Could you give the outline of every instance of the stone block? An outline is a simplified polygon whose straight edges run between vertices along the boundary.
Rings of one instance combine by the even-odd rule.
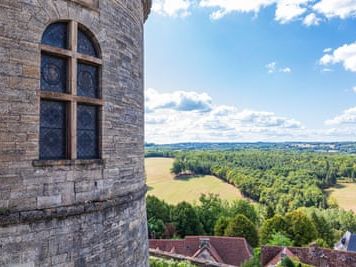
[[[56,195],[54,196],[41,196],[37,198],[37,208],[41,209],[46,208],[54,207],[59,206],[62,204],[62,199],[61,195]]]

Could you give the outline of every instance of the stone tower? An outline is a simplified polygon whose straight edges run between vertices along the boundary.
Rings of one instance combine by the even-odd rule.
[[[148,265],[148,249],[146,224],[144,167],[143,163],[144,149],[143,42],[143,24],[149,13],[151,5],[151,0],[0,0],[0,266],[118,266],[139,267]]]

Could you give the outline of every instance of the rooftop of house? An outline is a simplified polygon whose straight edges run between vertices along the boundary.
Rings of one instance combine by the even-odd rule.
[[[278,265],[285,257],[294,258],[296,257],[294,253],[293,253],[286,247],[281,250],[280,251],[272,260],[265,265],[263,266],[268,267],[274,267]]]
[[[314,266],[342,267],[356,266],[356,253],[350,252],[341,251],[329,249],[321,248],[316,245],[313,245],[309,247],[287,247],[289,248],[274,246],[263,246],[261,250],[261,260],[262,266],[267,267],[275,266],[276,262],[281,260],[283,256],[288,256],[288,257],[296,259],[302,263]]]
[[[350,233],[352,232],[347,231],[338,243],[335,244],[334,248],[337,250],[352,252],[356,252],[356,234]]]
[[[149,242],[150,249],[156,249],[158,250],[200,259],[237,266],[239,266],[252,256],[252,249],[244,238],[222,237],[196,236],[189,236],[181,240],[163,240],[151,239]]]

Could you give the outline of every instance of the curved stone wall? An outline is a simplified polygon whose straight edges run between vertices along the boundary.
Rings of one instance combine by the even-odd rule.
[[[5,0],[0,5],[0,226],[0,265],[23,264],[27,266],[49,266],[59,264],[63,266],[146,266],[148,252],[144,195],[146,191],[143,162],[144,151],[143,41],[143,23],[149,12],[150,0],[41,0],[33,1],[23,0],[15,1]],[[49,24],[59,20],[74,20],[88,28],[98,40],[102,53],[102,92],[104,104],[102,113],[101,160],[91,160],[39,161],[40,50],[40,43],[43,32]]]

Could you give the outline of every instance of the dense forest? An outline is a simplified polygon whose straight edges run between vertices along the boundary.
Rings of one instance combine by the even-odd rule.
[[[302,207],[315,207],[322,208],[333,207],[335,203],[328,201],[323,190],[330,187],[334,186],[339,179],[352,182],[356,179],[356,155],[324,153],[302,152],[247,150],[239,151],[183,151],[175,153],[175,161],[172,170],[175,174],[214,175],[238,187],[244,196],[266,206],[271,215],[284,213]]]
[[[302,208],[282,214],[271,215],[266,208],[262,205],[244,200],[239,200],[229,203],[220,199],[217,195],[201,195],[199,202],[193,205],[185,202],[182,202],[176,205],[170,205],[159,199],[153,196],[147,196],[147,210],[149,238],[183,238],[189,235],[208,235],[238,237],[245,237],[249,244],[256,249],[256,258],[252,259],[257,261],[245,266],[259,266],[258,261],[258,247],[267,244],[271,245],[290,246],[304,246],[315,243],[323,247],[333,247],[334,243],[337,242],[346,231],[356,231],[356,215],[349,211],[345,211],[337,208],[322,209],[313,207],[307,208]]]

